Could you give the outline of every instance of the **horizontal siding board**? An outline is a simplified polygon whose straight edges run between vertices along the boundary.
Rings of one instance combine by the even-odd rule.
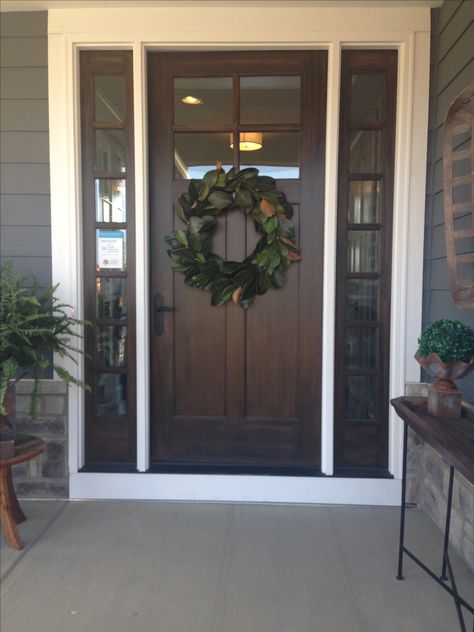
[[[48,132],[0,132],[0,141],[1,145],[0,160],[3,163],[49,163],[49,136]]]
[[[450,105],[457,95],[472,82],[474,75],[474,60],[471,60],[464,68],[459,75],[456,76],[443,91],[439,96],[438,103],[436,126],[441,125],[443,122],[447,111]]]
[[[20,38],[11,37],[7,38],[2,38],[0,46],[0,63],[2,67],[43,67],[47,66],[47,37],[42,37]]]
[[[47,99],[31,99],[27,100],[15,99],[4,99],[0,101],[0,129],[3,131],[48,131],[49,127],[48,114],[48,103]]]
[[[42,257],[28,256],[14,256],[8,257],[4,256],[0,257],[0,261],[3,262],[10,261],[13,265],[15,272],[22,275],[27,275],[34,274],[40,285],[44,287],[51,284],[52,275],[51,264],[51,257],[49,256]]]
[[[45,226],[2,226],[0,245],[3,257],[22,256],[37,257],[48,257],[51,253],[51,231],[49,227]]]
[[[46,99],[48,96],[47,67],[43,68],[4,68],[0,69],[0,93],[3,99]]]
[[[443,258],[433,260],[431,263],[431,290],[445,290],[449,285],[448,269],[447,264],[447,260],[444,256]]]
[[[440,33],[438,43],[438,58],[442,59],[462,35],[466,29],[474,19],[474,2],[470,1],[471,2],[463,2],[458,9],[452,16],[449,22]],[[450,2],[445,2],[443,6],[453,4]]]
[[[441,191],[433,195],[433,202],[431,222],[433,227],[443,224],[444,225],[445,218],[444,215],[444,193],[445,192]]]
[[[6,194],[23,194],[27,193],[34,194],[50,194],[49,165],[35,164],[21,165],[4,164],[0,166],[0,175],[2,192]]]
[[[430,316],[429,320],[432,322],[443,318],[455,320],[462,320],[463,310],[460,310],[455,304],[449,289],[443,289],[441,290],[431,290],[431,298],[429,308],[430,312]],[[470,313],[471,325],[472,327],[472,310]]]
[[[47,12],[43,11],[37,11],[35,12],[12,12],[2,13],[0,21],[0,33],[2,37],[22,37],[47,36]]]
[[[1,219],[2,226],[49,226],[51,222],[50,199],[50,195],[23,195],[19,194],[15,195],[10,195],[2,194],[0,197]]]
[[[443,223],[442,225],[437,226],[432,229],[432,237],[431,254],[433,259],[436,258],[446,257],[445,231],[445,227]]]
[[[462,36],[439,63],[438,81],[437,82],[439,93],[449,84],[453,76],[459,74],[464,67],[473,59],[474,53],[474,21],[464,32]],[[471,75],[472,80],[474,75]]]

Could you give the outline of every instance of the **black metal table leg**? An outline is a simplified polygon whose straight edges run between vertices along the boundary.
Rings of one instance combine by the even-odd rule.
[[[404,541],[405,520],[406,500],[406,482],[407,460],[407,449],[408,427],[406,423],[404,423],[403,453],[402,480],[401,504],[400,525],[399,550],[398,570],[397,580],[403,580],[403,563]]]
[[[448,495],[445,527],[443,552],[442,569],[440,579],[446,582],[448,578],[446,574],[447,559],[449,544],[450,525],[452,501],[453,489],[454,473],[454,469],[451,465],[450,469],[448,491]]]

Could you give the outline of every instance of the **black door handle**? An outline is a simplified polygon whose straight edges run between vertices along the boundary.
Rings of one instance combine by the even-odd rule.
[[[162,295],[158,293],[159,294],[155,294],[153,301],[154,323],[154,331],[155,335],[162,335],[164,331],[163,312],[171,312],[176,311],[174,307],[164,305],[164,300]]]

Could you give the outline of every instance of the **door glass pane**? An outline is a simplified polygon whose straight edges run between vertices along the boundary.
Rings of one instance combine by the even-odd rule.
[[[350,181],[348,223],[380,223],[381,181],[365,180],[359,181]]]
[[[375,421],[376,384],[376,376],[346,376],[345,403],[345,416],[348,421]]]
[[[95,158],[95,170],[105,172],[125,172],[126,168],[126,155],[125,130],[95,130],[95,138],[96,142],[95,147],[96,151]]]
[[[96,285],[97,311],[97,318],[102,319],[115,319],[126,318],[127,312],[126,279],[122,278],[96,278]]]
[[[352,74],[351,102],[351,122],[355,123],[378,122],[382,120],[382,103],[384,79],[383,74],[376,73],[372,74]]]
[[[378,272],[379,268],[379,233],[376,231],[350,231],[348,233],[347,256],[347,271],[353,273]]]
[[[98,229],[96,232],[96,267],[97,271],[104,270],[115,270],[124,271],[126,268],[126,230],[118,229],[113,230],[103,229]]]
[[[110,222],[121,223],[126,221],[126,181],[113,179],[95,179],[95,195],[96,217],[96,222]]]
[[[259,169],[261,175],[265,175],[270,176],[276,179],[298,179],[300,175],[300,134],[297,132],[266,132],[261,134],[261,148],[255,151],[240,151],[240,168],[255,167]]]
[[[232,77],[210,78],[174,78],[174,124],[179,125],[202,124],[226,124],[231,125],[233,120],[232,105]]]
[[[97,326],[97,363],[102,366],[109,367],[122,367],[127,365],[127,327],[123,326],[107,326]]]
[[[206,172],[215,168],[217,160],[221,162],[226,172],[230,169],[233,163],[233,151],[230,146],[231,144],[231,138],[229,133],[175,133],[174,138],[175,145],[174,150],[175,179],[190,179],[194,178],[201,179]]]
[[[299,123],[301,119],[301,76],[260,76],[258,77],[241,77],[240,82],[240,122],[244,124],[273,123]]]
[[[380,148],[381,144],[381,132],[378,130],[359,130],[357,131],[352,131],[350,137],[350,173],[376,173],[380,172],[381,168]]]
[[[98,375],[97,386],[97,412],[98,416],[119,416],[127,414],[127,374],[111,374],[103,373]]]
[[[123,121],[124,117],[124,77],[120,75],[95,75],[94,79],[95,97],[95,122],[119,123]]]
[[[346,319],[356,321],[374,321],[378,319],[377,307],[378,291],[378,281],[369,279],[348,279],[346,282]]]
[[[376,328],[357,327],[346,327],[345,354],[345,365],[347,370],[368,369],[374,369],[376,366],[376,336],[377,332]]]

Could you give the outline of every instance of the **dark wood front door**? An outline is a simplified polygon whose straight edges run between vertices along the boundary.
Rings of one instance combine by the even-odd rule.
[[[234,468],[243,470],[276,468],[318,470],[320,463],[321,357],[326,59],[324,51],[267,52],[157,53],[149,54],[150,218],[151,303],[158,293],[175,311],[162,314],[163,334],[156,335],[151,312],[151,461],[154,466]],[[209,293],[185,286],[183,274],[171,272],[165,236],[181,225],[174,213],[174,203],[189,184],[189,178],[200,178],[220,160],[225,167],[257,167],[262,175],[272,175],[295,209],[294,220],[302,261],[290,267],[285,287],[258,297],[247,312],[233,304],[212,308]],[[213,241],[213,251],[230,260],[241,261],[253,248],[258,238],[252,223],[238,210],[221,215]],[[251,152],[244,148],[244,132],[261,147]]]

